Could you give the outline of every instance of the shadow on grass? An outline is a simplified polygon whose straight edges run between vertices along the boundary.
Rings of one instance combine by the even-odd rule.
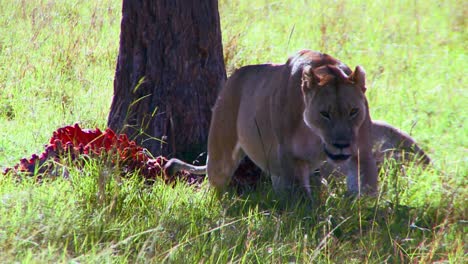
[[[382,180],[382,189],[389,193],[382,193],[377,197],[367,197],[355,198],[347,196],[344,182],[339,179],[330,181],[327,185],[315,190],[313,202],[305,196],[303,191],[298,188],[293,190],[286,194],[278,195],[273,192],[271,183],[267,177],[262,177],[259,183],[253,187],[243,187],[233,188],[220,200],[228,216],[232,217],[247,216],[253,211],[260,212],[265,217],[280,219],[282,234],[297,232],[297,226],[301,226],[302,230],[320,246],[324,240],[332,239],[341,244],[351,243],[357,247],[366,247],[375,257],[386,256],[386,261],[395,262],[406,262],[412,260],[420,260],[428,257],[438,259],[447,257],[440,255],[447,251],[444,245],[433,248],[426,246],[431,241],[442,240],[441,236],[445,233],[456,233],[460,226],[451,226],[451,223],[457,225],[463,220],[463,213],[454,208],[453,198],[445,197],[438,203],[433,204],[407,205],[402,203],[401,193],[403,192],[404,184],[397,186],[392,183],[396,179]],[[270,234],[274,232],[265,227],[264,231]]]

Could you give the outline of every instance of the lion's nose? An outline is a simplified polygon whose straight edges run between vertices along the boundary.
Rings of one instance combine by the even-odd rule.
[[[333,142],[332,145],[337,148],[341,149],[348,148],[350,146],[349,142]]]

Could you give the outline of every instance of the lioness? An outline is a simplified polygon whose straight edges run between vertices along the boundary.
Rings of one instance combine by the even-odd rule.
[[[408,162],[415,162],[424,166],[428,165],[432,162],[430,158],[411,136],[399,129],[398,129],[383,121],[373,120],[371,130],[373,146],[373,155],[378,165],[383,166],[385,160],[393,159],[401,165]],[[165,164],[164,168],[166,175],[175,175],[176,172],[183,170],[193,174],[205,175],[207,172],[207,166],[197,166],[189,164],[176,158],[172,158]],[[320,167],[318,176],[327,178],[331,175],[347,175],[347,164],[340,164],[324,162]],[[317,176],[316,170],[313,176]]]
[[[311,197],[310,175],[326,161],[330,164],[341,165],[346,168],[347,186],[349,192],[357,194],[363,191],[373,194],[377,191],[377,172],[376,161],[372,153],[372,123],[366,98],[365,71],[359,65],[353,71],[344,64],[329,55],[303,49],[284,64],[278,65],[269,64],[246,66],[239,69],[232,74],[221,91],[214,107],[209,131],[207,169],[209,181],[218,190],[223,190],[228,184],[241,159],[246,155],[258,166],[271,176],[274,191],[283,192],[295,184],[302,186],[308,196]],[[174,159],[165,166],[176,170],[187,164]],[[194,173],[204,173],[204,167],[189,166],[189,170]]]
[[[393,159],[395,161],[401,166],[408,162],[415,162],[418,164],[425,166],[431,163],[430,157],[419,146],[411,136],[400,130],[390,125],[383,121],[372,120],[371,134],[373,145],[373,155],[379,167],[384,165],[385,160]],[[320,168],[320,177],[327,177],[331,174],[340,175],[347,175],[347,164],[341,164],[344,166],[338,166],[325,162]],[[191,170],[192,166],[184,163],[179,169]]]

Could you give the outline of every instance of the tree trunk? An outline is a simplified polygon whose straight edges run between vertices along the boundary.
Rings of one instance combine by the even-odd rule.
[[[123,2],[119,53],[114,82],[114,94],[107,125],[115,131],[125,133],[148,149],[153,155],[176,156],[191,160],[206,149],[211,113],[211,108],[214,104],[219,89],[226,79],[226,74],[223,58],[218,4],[216,0],[186,1],[164,0],[124,0]]]

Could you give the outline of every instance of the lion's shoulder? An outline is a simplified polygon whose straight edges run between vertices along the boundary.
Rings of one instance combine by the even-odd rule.
[[[246,80],[251,80],[258,81],[264,79],[273,79],[277,76],[281,75],[281,73],[285,68],[285,64],[259,64],[257,65],[250,65],[244,66],[235,70],[232,74],[229,79],[233,81]]]

